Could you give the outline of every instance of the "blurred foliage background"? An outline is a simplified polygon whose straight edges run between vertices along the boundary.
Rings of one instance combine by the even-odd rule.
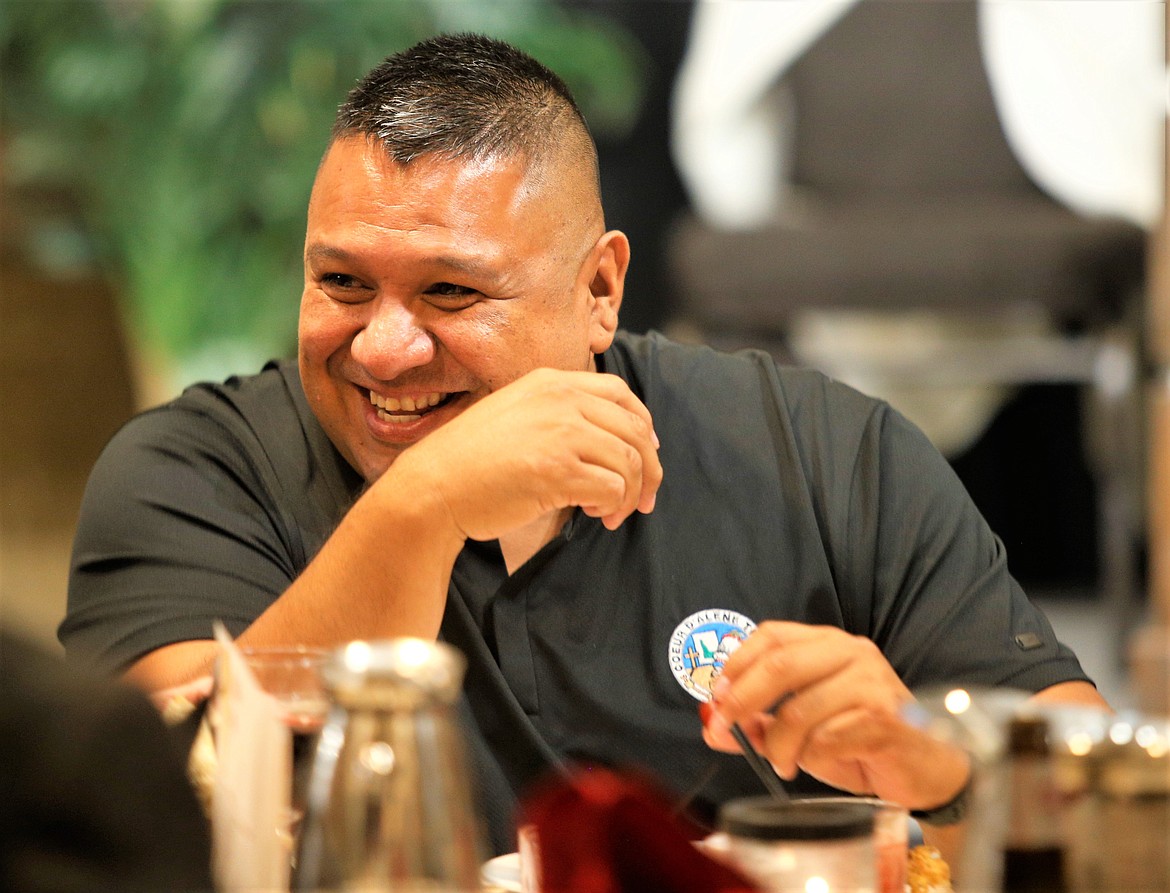
[[[170,395],[191,381],[257,370],[264,360],[293,351],[302,272],[300,256],[307,197],[337,105],[354,82],[385,56],[441,31],[480,31],[511,41],[558,71],[569,82],[599,138],[620,138],[637,119],[647,58],[623,25],[587,6],[543,0],[5,0],[0,5],[0,163],[7,188],[40,195],[67,195],[76,213],[10,221],[33,260],[50,272],[95,267],[114,290],[133,351],[156,378],[143,402]]]

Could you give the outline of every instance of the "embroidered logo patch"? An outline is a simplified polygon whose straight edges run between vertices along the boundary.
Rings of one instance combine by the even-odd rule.
[[[711,689],[728,659],[756,627],[755,623],[743,615],[731,610],[712,608],[694,613],[681,622],[674,631],[669,642],[669,662],[672,673],[681,686],[693,697],[705,703],[711,699]]]

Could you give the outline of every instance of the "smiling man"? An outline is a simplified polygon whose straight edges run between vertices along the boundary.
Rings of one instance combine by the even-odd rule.
[[[309,201],[298,362],[273,363],[257,375],[193,387],[172,403],[134,419],[109,443],[90,480],[75,545],[68,614],[59,632],[67,648],[156,691],[205,676],[213,661],[212,623],[221,619],[243,644],[336,646],[356,638],[443,637],[470,660],[463,705],[496,851],[513,849],[513,797],[550,767],[566,760],[645,765],[703,809],[760,789],[727,729],[738,721],[795,785],[878,794],[927,812],[947,805],[967,781],[966,761],[902,721],[914,687],[944,682],[1018,687],[1046,699],[1103,704],[1078,664],[1010,576],[1002,549],[937,451],[894,410],[811,372],[778,367],[762,352],[728,355],[616,331],[630,248],[624,234],[604,228],[593,142],[567,87],[534,59],[490,38],[439,37],[386,60],[355,88],[341,108]],[[715,706],[705,728],[696,717],[699,700]]]

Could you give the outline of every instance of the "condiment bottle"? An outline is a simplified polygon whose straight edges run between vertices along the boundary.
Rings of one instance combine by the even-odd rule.
[[[297,876],[299,890],[382,891],[478,891],[483,858],[482,831],[475,810],[463,736],[454,709],[466,667],[462,654],[446,644],[406,638],[376,642],[354,641],[337,652],[321,673],[335,706],[320,735],[308,791],[308,810],[302,835]]]
[[[1067,888],[1064,843],[1060,822],[1061,796],[1054,779],[1054,762],[1048,739],[1048,721],[1041,716],[1019,715],[1009,722],[1006,750],[1010,804],[1008,827],[1004,844],[1002,886],[1003,893],[1063,893]]]
[[[874,827],[874,809],[865,804],[821,803],[814,801],[782,801],[768,797],[731,800],[720,811],[719,826],[727,836],[727,858],[748,878],[770,893],[825,893],[842,890],[872,893],[876,887]]]

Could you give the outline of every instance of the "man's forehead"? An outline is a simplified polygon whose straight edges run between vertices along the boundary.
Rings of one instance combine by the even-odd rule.
[[[512,212],[524,216],[553,214],[560,220],[567,214],[578,217],[589,214],[587,195],[574,188],[574,174],[546,160],[537,160],[515,155],[495,155],[468,157],[453,157],[433,152],[402,164],[390,157],[374,139],[346,138],[335,143],[323,161],[314,185],[311,203],[344,199],[356,207],[364,204],[375,205],[381,201],[395,202],[400,194],[410,191],[412,200],[424,198],[450,202],[453,211],[463,204],[510,206]]]
[[[454,155],[439,151],[433,151],[413,157],[406,161],[396,160],[377,138],[362,136],[340,137],[332,143],[324,156],[318,175],[342,172],[348,177],[358,175],[373,179],[396,178],[435,178],[455,180],[500,173],[521,177],[535,171],[543,165],[534,164],[527,155],[496,153],[477,155],[464,154]]]
[[[548,160],[536,161],[518,156],[452,157],[432,152],[404,164],[391,158],[376,138],[344,137],[334,142],[321,166],[309,208],[309,237],[321,227],[331,231],[345,219],[355,225],[425,226],[430,224],[495,240],[521,237],[521,230],[547,244],[568,237],[573,244],[572,255],[589,246],[604,227],[599,204],[570,171],[557,171]]]

